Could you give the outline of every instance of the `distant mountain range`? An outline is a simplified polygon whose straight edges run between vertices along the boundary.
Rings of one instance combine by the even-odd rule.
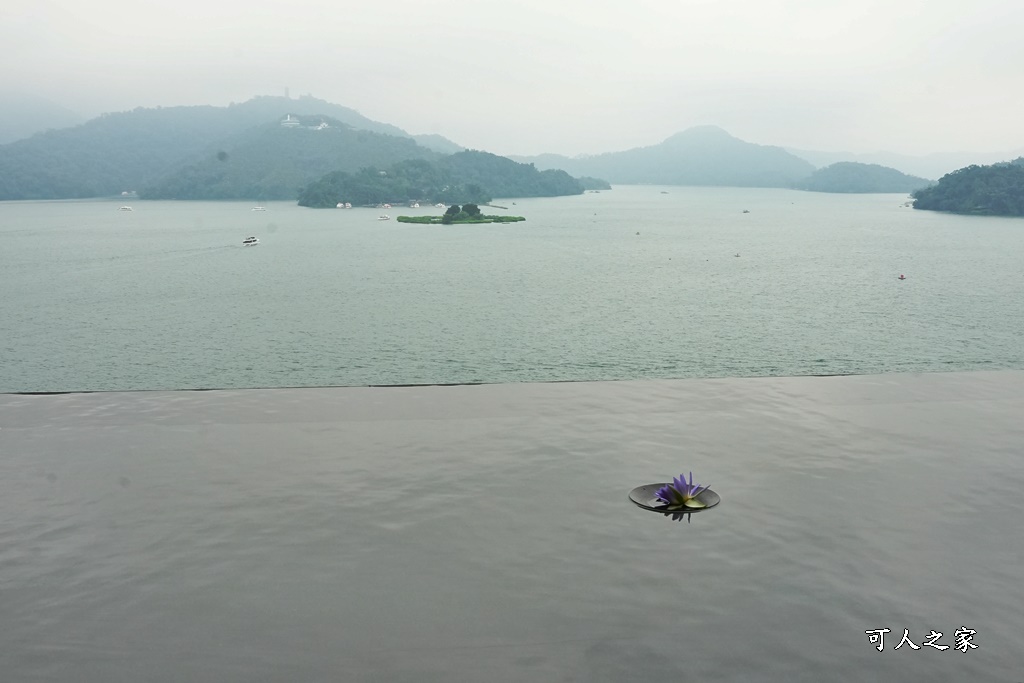
[[[700,126],[681,132],[656,145],[590,156],[572,158],[551,154],[532,157],[511,157],[517,161],[535,164],[539,169],[559,168],[575,176],[591,176],[605,179],[614,184],[648,184],[759,187],[789,187],[815,170],[814,166],[778,147],[762,146],[739,140],[720,128],[712,126]]]
[[[839,162],[857,162],[865,164],[875,164],[895,169],[909,175],[932,179],[936,179],[961,168],[972,165],[986,165],[1010,160],[1024,155],[1024,147],[1003,153],[995,152],[947,152],[918,156],[905,155],[882,151],[871,153],[828,152],[801,150],[787,147],[788,152],[806,160],[818,167],[823,167]]]
[[[660,163],[673,146],[679,151],[687,151],[699,159],[702,153],[698,145],[692,145],[690,150],[680,149],[702,137],[703,153],[728,152],[730,146],[735,152],[740,141],[719,128],[711,126],[702,126],[689,129],[669,138],[658,145],[596,155],[584,155],[569,157],[553,154],[509,157],[521,162],[533,163],[539,168],[561,168],[573,174],[610,169],[610,174],[600,175],[615,183],[633,184],[635,177],[644,175],[635,173],[628,167],[638,160],[650,161],[653,167]],[[752,145],[761,148],[760,160],[768,160],[770,153],[762,150],[774,150],[775,160],[781,159],[777,152],[782,151],[811,165],[810,170],[826,167],[839,162],[851,162],[888,167],[910,176],[928,179],[935,179],[966,166],[998,163],[1024,155],[1024,147],[1004,153],[992,152],[950,152],[916,156],[885,152],[860,154],[845,152],[828,152]],[[784,176],[800,169],[788,160],[787,170],[780,170]],[[676,167],[670,174],[687,176],[686,170]],[[619,175],[614,166],[623,161],[627,166]],[[707,185],[716,183],[702,180],[698,182],[687,182],[679,184]],[[714,146],[716,136],[722,145],[716,150]],[[727,184],[744,186],[747,182]],[[677,184],[666,180],[666,184]]]
[[[618,152],[570,157],[551,154],[510,157],[518,161],[533,163],[539,168],[561,168],[574,175],[592,174],[622,184],[661,182],[665,184],[747,186],[800,186],[800,181],[815,170],[843,162],[883,166],[914,178],[935,179],[965,166],[997,163],[1024,155],[1024,148],[1003,153],[954,152],[915,156],[884,152],[866,154],[815,151],[756,145],[739,140],[713,125],[692,128],[675,135],[657,145]],[[732,176],[732,162],[741,158],[752,164],[742,176]],[[891,188],[888,192],[903,192]]]
[[[330,173],[356,171],[367,167],[384,168],[405,160],[419,159],[434,163],[465,148],[439,135],[411,135],[396,126],[368,119],[352,109],[308,96],[295,99],[265,96],[225,107],[206,106],[150,108],[107,114],[78,125],[43,132],[0,146],[0,200],[81,198],[118,195],[133,190],[147,197],[278,199],[296,198],[300,190]],[[551,154],[510,158],[541,170],[562,170],[583,181],[584,187],[602,187],[604,183],[803,188],[837,192],[905,192],[907,187],[998,155],[938,154],[919,158],[894,155],[851,155],[791,150],[745,142],[712,125],[682,131],[655,145],[589,156],[569,157]],[[887,167],[861,163],[818,171],[818,166],[881,156],[891,159]],[[40,115],[23,117],[41,124],[46,106],[40,104]],[[921,177],[906,177],[912,167]]]

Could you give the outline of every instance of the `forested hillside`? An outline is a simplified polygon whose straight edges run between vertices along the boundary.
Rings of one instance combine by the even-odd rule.
[[[550,169],[539,171],[531,164],[518,163],[507,158],[481,151],[469,150],[445,157],[440,162],[441,167],[449,170],[459,182],[477,184],[487,189],[495,197],[541,197],[580,194],[584,191],[582,184],[563,170]]]
[[[936,185],[914,192],[913,208],[969,214],[1013,216],[1024,216],[1024,157],[1009,162],[985,166],[972,165],[943,176]]]
[[[145,109],[103,116],[76,127],[51,131],[0,147],[0,200],[80,198],[114,195],[126,190],[133,190],[169,171],[177,163],[200,151],[217,139],[231,134],[237,127],[213,107],[187,107],[181,111]]]
[[[313,98],[258,97],[243,103],[226,107],[198,106],[143,109],[107,114],[75,127],[50,131],[5,145],[0,145],[0,200],[79,198],[115,195],[151,185],[188,163],[197,163],[217,143],[254,127],[278,121],[288,114],[325,116],[358,129],[400,137],[409,137],[402,129],[369,120],[353,110]]]
[[[486,203],[497,197],[531,197],[582,194],[583,186],[564,171],[539,171],[531,165],[517,163],[505,158],[479,151],[466,151],[431,162],[423,159],[400,162],[383,169],[372,167],[353,173],[339,171],[328,174],[305,189],[299,196],[299,205],[317,208],[333,208],[339,203],[351,203],[355,206],[416,201],[450,204]]]
[[[416,144],[412,139],[352,129],[335,120],[324,117],[297,117],[302,125],[293,128],[283,127],[277,122],[261,126],[221,141],[217,145],[206,150],[200,159],[141,189],[140,196],[147,199],[214,199],[295,200],[301,189],[333,171],[353,172],[365,167],[383,167],[408,159],[438,159],[442,156]]]

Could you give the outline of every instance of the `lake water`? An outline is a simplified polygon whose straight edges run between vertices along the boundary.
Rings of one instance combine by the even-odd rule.
[[[902,196],[838,196],[770,190],[627,187],[573,198],[498,201],[528,221],[510,226],[424,227],[375,220],[380,210],[314,211],[279,203],[254,213],[246,203],[135,202],[131,213],[110,202],[0,203],[0,680],[22,683],[519,682],[734,681],[1022,681],[1024,514],[1024,221],[912,212]],[[721,506],[676,521],[631,505],[629,489],[689,472],[723,496]],[[472,382],[485,386],[245,388]],[[974,629],[973,648],[955,648],[962,629]],[[889,628],[879,652],[865,631]],[[253,233],[261,246],[240,246]]]
[[[312,210],[281,202],[254,213],[246,203],[135,202],[133,212],[119,212],[112,202],[0,203],[0,391],[107,390],[542,381],[863,373],[1024,368],[1024,220],[943,215],[904,208],[902,195],[843,196],[768,189],[622,187],[579,197],[496,201],[528,221],[506,226],[421,226],[376,220],[381,210]],[[250,233],[262,239],[255,249],[240,246]],[[391,215],[441,211],[393,209]]]

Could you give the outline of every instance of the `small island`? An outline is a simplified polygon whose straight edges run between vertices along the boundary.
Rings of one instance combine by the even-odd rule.
[[[501,223],[508,223],[524,221],[524,217],[516,216],[484,215],[476,204],[466,204],[462,206],[456,205],[449,206],[443,216],[397,216],[397,222],[437,225]]]

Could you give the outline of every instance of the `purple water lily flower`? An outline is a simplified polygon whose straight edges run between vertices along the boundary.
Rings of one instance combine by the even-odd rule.
[[[688,483],[684,475],[674,478],[673,482],[657,490],[655,494],[660,501],[672,507],[705,507],[694,499],[701,493],[707,490],[709,486],[694,485],[691,470]]]

